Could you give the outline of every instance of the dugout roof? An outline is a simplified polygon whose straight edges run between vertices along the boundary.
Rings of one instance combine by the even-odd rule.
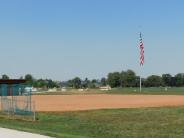
[[[0,84],[21,84],[26,82],[26,80],[18,79],[14,79],[4,80],[0,79]]]

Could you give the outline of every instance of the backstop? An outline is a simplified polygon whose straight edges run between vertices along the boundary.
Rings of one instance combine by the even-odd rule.
[[[26,91],[25,86],[25,80],[0,80],[0,87],[1,105],[1,115],[4,115],[10,117],[8,118],[13,118],[28,119],[35,120],[35,104],[32,100],[32,96],[31,91],[32,90]]]

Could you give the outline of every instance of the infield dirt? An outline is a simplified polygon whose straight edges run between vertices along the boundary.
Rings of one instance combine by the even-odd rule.
[[[53,111],[51,112],[66,111],[74,111],[83,110],[102,109],[123,108],[133,108],[152,107],[173,106],[183,106],[184,104],[184,96],[166,95],[120,95],[100,94],[96,94],[94,95],[34,95],[32,98],[36,105],[36,111],[41,111],[48,112]]]

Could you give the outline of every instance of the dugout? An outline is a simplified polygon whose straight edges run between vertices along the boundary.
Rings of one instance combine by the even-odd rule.
[[[26,82],[25,80],[17,79],[4,80],[0,79],[0,96],[15,96],[22,95],[24,91],[25,87],[25,82]]]
[[[34,119],[35,121],[35,106],[33,101],[32,100],[31,91],[26,91],[25,88],[26,84],[26,80],[15,79],[11,79],[9,80],[0,80],[0,88],[1,104],[1,114],[6,114],[10,117],[20,116],[21,118],[30,117]]]

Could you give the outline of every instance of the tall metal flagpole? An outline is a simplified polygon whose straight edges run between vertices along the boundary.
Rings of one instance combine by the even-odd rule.
[[[142,92],[142,83],[141,74],[140,77],[140,92]]]
[[[144,61],[144,46],[142,38],[142,35],[140,31],[140,68],[141,68],[142,65],[143,67]],[[142,92],[142,83],[141,72],[140,75],[140,92]],[[140,69],[140,70],[141,70],[141,69]]]

